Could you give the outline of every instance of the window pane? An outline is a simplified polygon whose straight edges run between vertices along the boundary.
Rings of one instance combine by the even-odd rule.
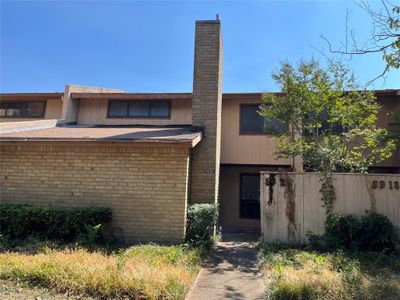
[[[332,133],[335,134],[341,134],[347,131],[345,129],[339,122],[331,123],[330,124],[327,120],[323,120],[325,121],[322,121],[322,126],[319,128],[318,129],[319,134],[324,133],[322,134],[327,134],[330,130],[330,126],[332,126]]]
[[[150,115],[154,117],[168,117],[170,113],[169,111],[170,107],[169,102],[152,102],[151,105]]]
[[[245,218],[260,218],[260,204],[259,200],[260,188],[260,176],[256,174],[252,175],[241,175],[241,187],[240,210],[240,217]]]
[[[26,112],[26,103],[24,102],[9,102],[7,105],[7,110],[6,115],[12,117],[24,116],[26,115],[25,110]]]
[[[258,200],[259,198],[260,179],[259,175],[242,175],[242,179],[241,181],[242,185],[241,192],[241,199],[244,200]]]
[[[268,133],[280,133],[288,131],[288,126],[278,120],[274,119],[268,119],[264,118],[264,131]]]
[[[27,102],[26,105],[25,115],[28,116],[36,117],[40,117],[44,116],[45,104],[45,102]]]
[[[43,117],[45,112],[45,101],[24,101],[6,102],[2,101],[0,107],[0,116],[19,117]]]
[[[255,105],[251,104],[252,105],[241,105],[240,110],[240,132],[245,133],[259,133],[263,132],[264,125],[264,121],[263,117],[258,114],[257,111],[259,110],[259,106],[260,105],[256,104]]]
[[[240,127],[241,125],[240,132],[243,133],[278,133],[288,131],[288,126],[275,119],[267,119],[259,115],[258,111],[260,110],[260,104],[245,104],[240,107],[241,112],[240,113]]]
[[[127,116],[128,106],[128,102],[126,101],[111,101],[109,105],[109,116],[116,117],[122,117]]]
[[[129,116],[136,117],[148,117],[149,115],[149,102],[145,101],[133,101],[135,102],[130,102],[129,109]]]
[[[2,117],[6,116],[6,113],[7,103],[3,101],[1,101],[0,104],[0,117]]]

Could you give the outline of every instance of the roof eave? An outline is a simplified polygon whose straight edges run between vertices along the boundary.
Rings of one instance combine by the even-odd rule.
[[[4,93],[0,94],[0,100],[61,100],[64,94],[65,93],[61,93],[58,92],[54,93]]]
[[[43,142],[82,142],[96,143],[119,144],[126,144],[140,146],[169,146],[190,148],[194,148],[201,140],[201,134],[193,139],[174,140],[160,139],[145,139],[141,140],[125,139],[90,138],[22,138],[24,137],[18,138],[0,138],[0,143],[14,143],[25,142],[29,143],[38,142],[42,143]]]
[[[191,93],[72,93],[70,98],[77,99],[118,99],[122,100],[127,99],[149,100],[168,99],[191,99],[192,95]]]

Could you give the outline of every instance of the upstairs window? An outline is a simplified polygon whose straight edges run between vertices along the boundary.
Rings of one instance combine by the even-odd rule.
[[[260,104],[240,104],[240,134],[257,134],[268,133],[272,134],[287,131],[288,129],[286,125],[277,120],[272,119],[270,120],[263,117],[259,115],[258,111],[260,110]]]
[[[108,117],[121,117],[144,118],[170,118],[170,101],[127,101],[117,100],[115,101],[110,101],[108,108]]]
[[[45,107],[46,101],[0,101],[0,117],[44,117],[45,111]]]

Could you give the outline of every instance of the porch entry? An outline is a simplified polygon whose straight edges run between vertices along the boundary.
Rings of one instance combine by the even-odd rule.
[[[260,204],[259,200],[260,190],[260,172],[268,169],[264,166],[251,166],[229,165],[222,165],[220,173],[220,198],[219,202],[220,208],[220,215],[219,222],[223,230],[259,232],[261,227],[260,220]]]

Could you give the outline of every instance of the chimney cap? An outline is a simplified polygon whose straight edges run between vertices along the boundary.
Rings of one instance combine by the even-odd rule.
[[[202,24],[206,23],[213,24],[220,24],[220,20],[196,20],[196,24]]]

